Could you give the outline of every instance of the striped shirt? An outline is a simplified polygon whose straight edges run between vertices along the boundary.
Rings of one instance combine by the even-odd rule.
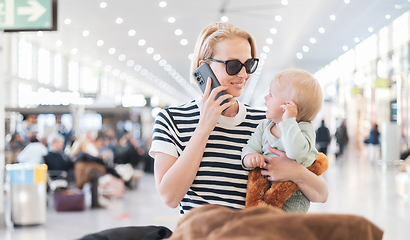
[[[239,113],[234,117],[228,117],[220,116],[217,124],[210,135],[203,154],[203,158],[193,183],[188,191],[180,203],[180,213],[185,214],[191,209],[206,204],[214,204],[221,205],[237,209],[242,209],[245,204],[247,180],[248,171],[244,170],[241,163],[241,151],[256,128],[259,123],[265,118],[265,111],[255,109],[241,103],[239,103]],[[196,100],[178,107],[170,107],[162,110],[157,116],[155,121],[151,148],[149,153],[153,158],[156,152],[162,152],[178,158],[184,149],[197,126],[200,115],[199,107]]]

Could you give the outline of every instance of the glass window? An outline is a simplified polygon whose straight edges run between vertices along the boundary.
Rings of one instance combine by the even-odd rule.
[[[68,65],[68,85],[69,91],[79,92],[79,64],[77,63],[78,62],[70,61]]]
[[[62,85],[62,63],[61,56],[62,55],[58,54],[54,56],[54,85],[56,88],[60,88]]]
[[[101,77],[101,88],[100,90],[101,96],[105,96],[104,97],[108,96],[108,76],[105,74],[104,73]]]
[[[364,41],[364,49],[365,53],[367,56],[367,62],[373,60],[375,60],[377,56],[377,36],[375,35],[373,35],[365,40]]]
[[[50,52],[44,49],[40,48],[38,52],[38,81],[39,83],[48,84],[50,83]]]
[[[89,67],[82,67],[81,70],[81,89],[83,93],[97,93],[98,89],[98,81],[96,75],[95,77],[92,71]]]
[[[63,114],[61,117],[61,124],[66,127],[65,128],[66,132],[68,132],[72,130],[73,124],[73,118],[71,114]]]
[[[21,38],[19,42],[18,55],[18,76],[21,78],[29,80],[32,78],[32,44],[22,39]]]
[[[21,83],[18,86],[18,103],[19,107],[23,108],[30,105],[30,97],[32,93],[32,88],[30,85]]]
[[[388,50],[388,28],[387,26],[383,28],[382,28],[379,33],[379,51],[380,55],[378,56],[382,56],[386,54],[387,54]]]
[[[109,97],[114,98],[116,94],[116,82],[114,78],[110,78],[108,82],[108,95]]]
[[[393,48],[397,48],[407,41],[408,39],[408,13],[406,13],[404,14],[395,20],[393,22],[393,30],[392,28],[393,34]]]
[[[80,128],[84,130],[100,130],[102,126],[102,117],[100,114],[92,113],[84,113],[80,118]]]

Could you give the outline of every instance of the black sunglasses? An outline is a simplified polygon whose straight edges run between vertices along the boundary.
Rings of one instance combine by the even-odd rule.
[[[232,76],[237,74],[241,71],[242,67],[245,67],[246,73],[251,74],[253,74],[256,70],[258,65],[259,59],[255,58],[249,59],[244,63],[243,63],[238,60],[230,60],[226,61],[218,60],[210,58],[207,58],[203,60],[207,60],[212,61],[223,63],[224,63],[226,67],[226,70],[227,74]]]

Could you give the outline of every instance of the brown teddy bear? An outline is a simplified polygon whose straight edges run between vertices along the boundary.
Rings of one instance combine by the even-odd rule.
[[[279,182],[274,182],[270,187],[270,182],[266,177],[261,174],[261,168],[256,168],[251,170],[248,176],[247,192],[246,199],[245,209],[257,206],[264,205],[271,205],[276,207],[281,208],[286,200],[296,191],[299,190],[298,185],[291,181]],[[327,157],[322,153],[318,153],[317,157],[313,164],[306,169],[308,169],[317,175],[322,175],[328,168],[329,163]]]

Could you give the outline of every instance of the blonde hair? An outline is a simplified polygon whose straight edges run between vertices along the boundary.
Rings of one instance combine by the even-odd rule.
[[[217,43],[225,39],[232,39],[238,37],[244,38],[249,42],[251,49],[251,54],[252,58],[256,58],[256,47],[255,42],[252,36],[247,32],[229,23],[223,23],[219,22],[210,24],[203,29],[198,38],[196,44],[194,51],[193,56],[191,63],[191,67],[190,76],[191,82],[196,82],[192,75],[192,73],[195,69],[199,67],[199,61],[208,58],[212,58],[214,55],[214,48]]]
[[[314,77],[313,75],[306,71],[299,69],[289,69],[281,72],[275,76],[276,81],[282,86],[285,87],[290,95],[288,100],[294,101],[298,109],[298,113],[296,119],[297,122],[303,121],[305,122],[309,122],[313,121],[320,110],[322,106],[323,100],[323,95],[322,88],[319,83]]]

